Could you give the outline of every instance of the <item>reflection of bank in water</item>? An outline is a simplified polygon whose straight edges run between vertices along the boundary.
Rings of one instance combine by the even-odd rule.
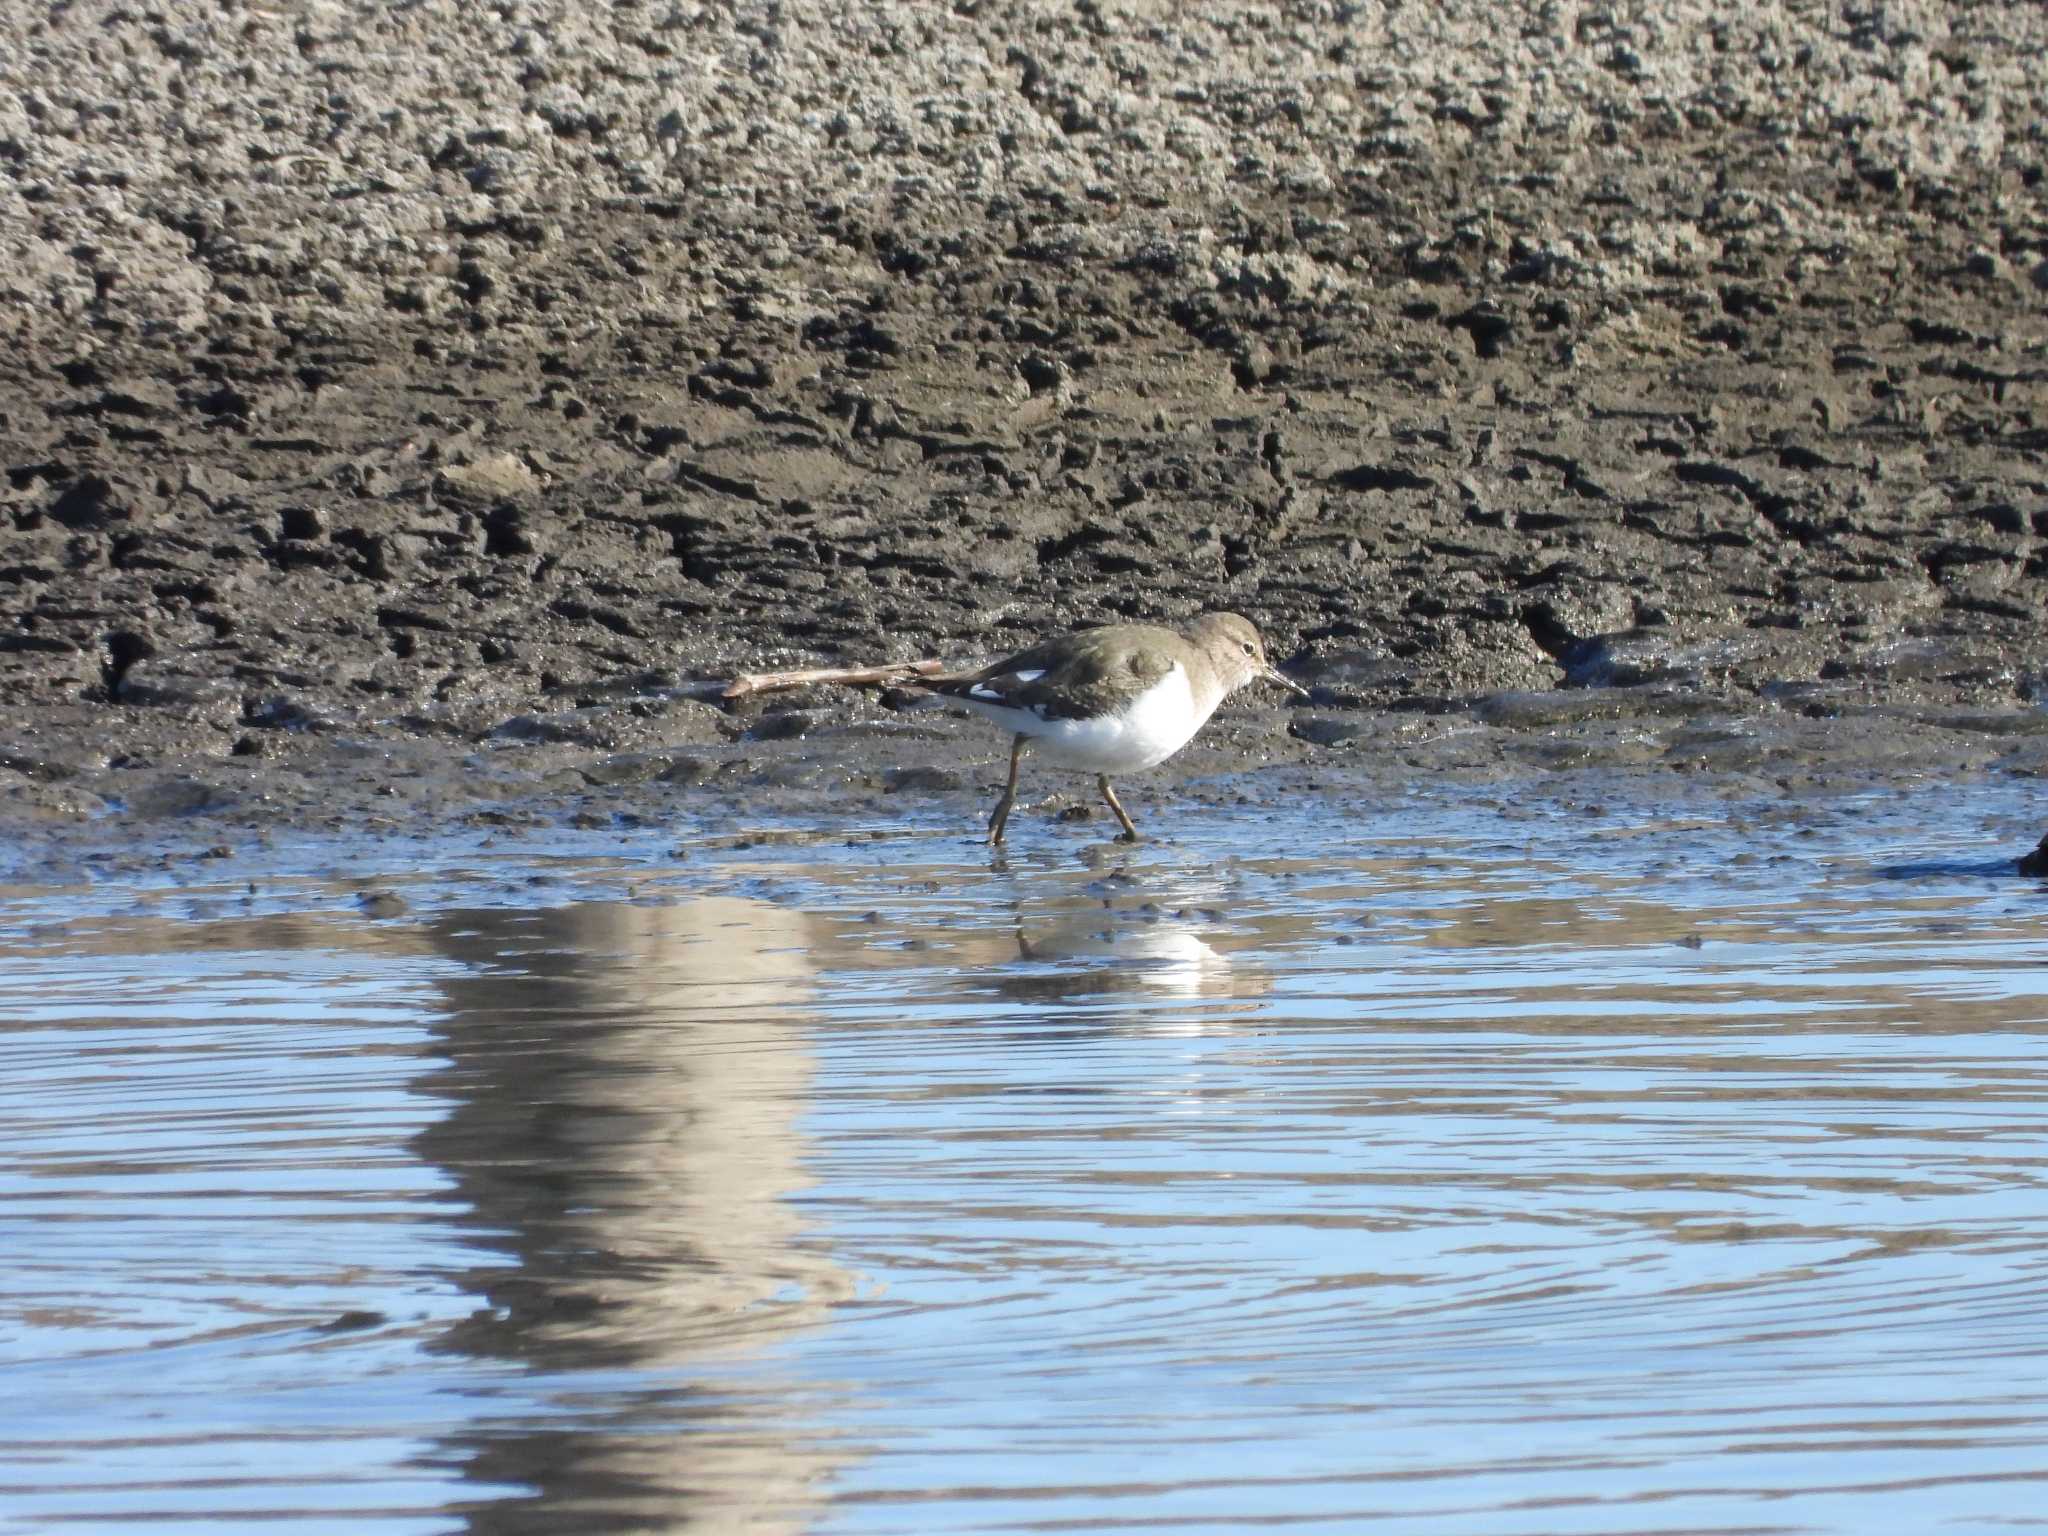
[[[447,913],[423,935],[463,972],[441,983],[447,1013],[435,1032],[449,1063],[421,1085],[452,1107],[415,1145],[454,1180],[479,1245],[503,1255],[460,1278],[484,1304],[439,1347],[478,1358],[519,1360],[561,1380],[557,1413],[468,1429],[449,1446],[481,1487],[524,1486],[532,1496],[481,1501],[467,1516],[474,1532],[553,1531],[600,1521],[646,1530],[684,1524],[794,1531],[816,1520],[830,1473],[847,1458],[811,1433],[829,1390],[778,1367],[778,1347],[855,1293],[855,1281],[806,1230],[796,1200],[809,1186],[803,1117],[816,1090],[819,971],[906,971],[956,999],[961,984],[1028,1007],[1060,1002],[1059,1017],[1128,1033],[1198,1033],[1254,1006],[1260,969],[1240,967],[1184,926],[1069,916],[1010,934],[981,925],[902,932],[853,919],[836,922],[738,898],[702,898],[671,906],[592,904],[550,911]]]
[[[479,1245],[503,1255],[459,1278],[484,1304],[439,1347],[476,1357],[516,1360],[563,1379],[551,1413],[469,1430],[452,1447],[478,1483],[524,1485],[532,1496],[481,1503],[468,1514],[472,1531],[677,1528],[686,1523],[797,1531],[815,1519],[823,1480],[840,1458],[802,1439],[793,1404],[819,1391],[777,1369],[777,1346],[852,1292],[852,1279],[807,1238],[793,1198],[807,1187],[800,1121],[816,1070],[811,1037],[815,935],[804,917],[751,901],[711,898],[673,906],[586,905],[553,911],[448,913],[429,930],[433,948],[464,963],[467,973],[444,984],[447,1013],[437,1032],[449,1063],[423,1085],[449,1102],[451,1113],[419,1136],[416,1149],[454,1179]]]

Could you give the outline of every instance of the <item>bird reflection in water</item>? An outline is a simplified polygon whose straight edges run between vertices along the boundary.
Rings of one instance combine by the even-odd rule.
[[[1153,1034],[1214,1033],[1231,1016],[1253,1011],[1251,1000],[1266,988],[1263,971],[1235,966],[1230,957],[1188,928],[1168,924],[1134,927],[1070,920],[1016,931],[1014,961],[997,972],[991,985],[998,994],[1013,1001],[1064,1002],[1085,1006],[1126,1001],[1207,1002],[1201,1010],[1117,1007],[1105,1014],[1121,1030]]]

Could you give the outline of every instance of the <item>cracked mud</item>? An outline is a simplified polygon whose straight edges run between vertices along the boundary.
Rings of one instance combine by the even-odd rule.
[[[1157,786],[1272,763],[1307,782],[1406,770],[1507,774],[1607,763],[1792,780],[2041,771],[2048,584],[2048,13],[2023,4],[1722,8],[1194,6],[532,4],[482,9],[431,0],[412,7],[20,8],[0,22],[0,814],[23,832],[132,819],[268,824],[448,816],[650,816],[707,794],[853,806],[978,799],[1001,745],[905,691],[806,694],[726,711],[706,683],[746,669],[993,653],[1060,626],[1231,607],[1255,617],[1315,701],[1234,709]]]

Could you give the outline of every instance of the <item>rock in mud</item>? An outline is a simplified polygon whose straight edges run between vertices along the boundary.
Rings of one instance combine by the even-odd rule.
[[[889,769],[884,776],[884,789],[890,793],[911,793],[930,794],[949,793],[963,789],[965,780],[954,770],[927,765]]]

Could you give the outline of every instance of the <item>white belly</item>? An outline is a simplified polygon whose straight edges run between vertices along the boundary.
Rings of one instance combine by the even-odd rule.
[[[1055,764],[1101,774],[1122,774],[1155,766],[1183,747],[1208,717],[1210,710],[1198,710],[1184,669],[1176,664],[1167,675],[1133,699],[1122,713],[1091,719],[1046,720],[1031,712],[968,698],[959,701],[989,720],[1030,738],[1040,756]]]

